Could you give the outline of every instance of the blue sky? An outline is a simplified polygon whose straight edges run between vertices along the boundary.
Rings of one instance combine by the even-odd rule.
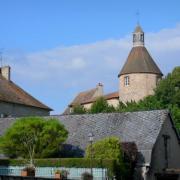
[[[0,14],[1,25],[0,32],[0,48],[3,48],[3,65],[9,64],[12,68],[12,80],[34,96],[54,109],[56,114],[62,112],[67,105],[79,91],[95,87],[98,82],[104,83],[105,92],[109,92],[118,90],[118,82],[117,75],[125,60],[132,46],[131,34],[137,22],[136,11],[140,11],[140,23],[146,33],[146,46],[165,75],[169,72],[176,66],[180,65],[179,61],[180,53],[180,15],[179,10],[180,4],[180,0],[152,0],[150,1],[140,0],[77,0],[0,0],[1,9]]]

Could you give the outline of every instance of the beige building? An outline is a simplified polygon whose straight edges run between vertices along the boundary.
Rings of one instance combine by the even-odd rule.
[[[86,91],[80,92],[68,106],[66,110],[65,110],[63,114],[69,114],[73,111],[73,107],[76,105],[82,105],[84,108],[89,109],[90,109],[93,102],[99,97],[104,97],[107,101],[109,105],[113,105],[116,108],[119,103],[119,94],[118,92],[114,92],[107,94],[104,95],[103,86],[103,84],[99,83],[98,83],[96,87],[92,89]]]
[[[96,88],[86,91],[79,93],[75,98],[69,105],[67,109],[65,110],[64,114],[68,114],[71,113],[74,105],[79,104],[83,106],[87,109],[90,109],[91,105],[98,97],[102,96],[107,100],[108,104],[117,107],[120,101],[124,103],[132,101],[138,101],[149,95],[152,95],[156,86],[158,82],[162,77],[163,75],[162,73],[151,56],[148,52],[144,45],[144,33],[141,27],[138,24],[133,33],[133,46],[123,67],[120,72],[118,76],[119,80],[119,91],[107,94],[104,95],[103,90],[103,86],[100,82]]]

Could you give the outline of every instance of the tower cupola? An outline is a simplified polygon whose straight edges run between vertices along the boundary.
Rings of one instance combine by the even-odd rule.
[[[140,25],[137,25],[134,32],[133,33],[133,47],[142,46],[144,46],[144,33]]]

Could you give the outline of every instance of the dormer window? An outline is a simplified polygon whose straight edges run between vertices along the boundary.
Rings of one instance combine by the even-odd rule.
[[[129,84],[129,76],[125,76],[124,79],[124,86],[128,86]]]

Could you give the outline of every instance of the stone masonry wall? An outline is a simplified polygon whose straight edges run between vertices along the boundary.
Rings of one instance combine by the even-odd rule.
[[[138,101],[149,95],[151,95],[155,92],[153,91],[155,88],[157,83],[157,79],[158,75],[154,74],[140,73],[135,73],[131,74],[121,75],[119,79],[120,79],[120,84],[119,82],[120,87],[119,96],[121,101],[125,103],[132,100],[137,102]],[[129,82],[130,84],[126,86],[124,84],[124,78],[125,76],[129,76]]]

